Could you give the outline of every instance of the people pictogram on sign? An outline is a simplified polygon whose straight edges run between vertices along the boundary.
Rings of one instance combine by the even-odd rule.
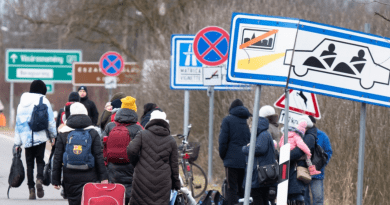
[[[364,50],[359,50],[358,55],[359,56],[355,56],[351,59],[350,63],[353,63],[353,66],[357,69],[359,73],[361,73],[366,63],[362,61],[366,61],[366,59],[364,59],[365,54]]]
[[[329,67],[331,67],[335,59],[337,54],[333,51],[335,51],[335,46],[334,44],[330,44],[328,47],[328,50],[323,51],[320,57],[323,57],[323,60],[327,63]]]

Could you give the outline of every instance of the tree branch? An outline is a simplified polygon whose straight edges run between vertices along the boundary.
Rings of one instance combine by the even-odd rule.
[[[390,19],[389,19],[385,17],[381,14],[377,12],[375,12],[375,15],[377,15],[384,19],[385,20],[389,22],[390,22]]]

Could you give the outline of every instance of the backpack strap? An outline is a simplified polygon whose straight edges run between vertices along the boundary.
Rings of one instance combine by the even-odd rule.
[[[43,103],[43,96],[40,97],[39,105],[42,105]]]

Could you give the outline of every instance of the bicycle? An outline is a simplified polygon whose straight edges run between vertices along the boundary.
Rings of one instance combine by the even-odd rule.
[[[199,152],[200,148],[200,143],[196,142],[188,142],[188,137],[191,129],[191,125],[188,126],[188,131],[187,135],[179,134],[175,135],[178,139],[182,139],[182,144],[178,146],[179,162],[179,166],[181,166],[180,174],[183,181],[183,186],[189,188],[193,197],[196,198],[200,197],[206,190],[208,181],[207,180],[206,174],[202,168],[194,162],[198,157]]]

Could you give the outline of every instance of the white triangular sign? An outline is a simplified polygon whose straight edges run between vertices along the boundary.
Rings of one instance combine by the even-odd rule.
[[[308,115],[312,115],[313,117],[317,119],[321,119],[320,109],[319,108],[316,96],[315,94],[296,90],[290,90],[289,99],[289,111]],[[274,106],[278,108],[284,109],[285,107],[285,96],[284,94],[275,102]]]

